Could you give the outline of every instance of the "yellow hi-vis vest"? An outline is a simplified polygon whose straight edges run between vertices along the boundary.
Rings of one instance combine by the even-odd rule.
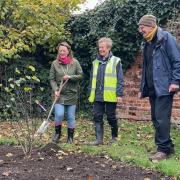
[[[106,66],[104,78],[104,88],[103,97],[104,101],[109,102],[117,102],[116,88],[117,86],[117,76],[116,67],[119,61],[121,61],[120,58],[113,56],[108,60],[108,61]],[[92,82],[90,95],[89,100],[89,102],[94,102],[95,98],[95,93],[96,87],[97,77],[99,62],[97,59],[93,61],[93,71]]]

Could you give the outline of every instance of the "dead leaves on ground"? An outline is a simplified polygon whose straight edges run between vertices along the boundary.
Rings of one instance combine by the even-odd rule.
[[[14,155],[12,153],[8,153],[7,152],[6,157],[12,157]]]
[[[2,174],[2,175],[7,177],[11,175],[12,175],[12,171],[8,170],[6,172],[5,170]]]

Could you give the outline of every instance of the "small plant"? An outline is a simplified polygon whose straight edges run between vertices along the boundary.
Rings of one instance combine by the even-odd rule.
[[[34,139],[34,135],[36,131],[36,128],[38,123],[36,118],[33,118],[33,105],[35,104],[36,98],[33,93],[40,87],[38,85],[40,82],[39,78],[36,75],[36,71],[34,66],[29,65],[22,70],[21,71],[17,68],[15,68],[15,71],[13,77],[8,79],[8,81],[9,82],[3,83],[7,85],[0,84],[1,90],[6,97],[6,103],[5,105],[6,109],[4,113],[7,120],[9,120],[14,136],[22,148],[25,155],[25,156],[29,156],[31,155]]]

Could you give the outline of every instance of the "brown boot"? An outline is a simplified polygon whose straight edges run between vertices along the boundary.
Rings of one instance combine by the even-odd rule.
[[[150,159],[150,161],[155,162],[156,162],[167,159],[168,155],[166,153],[159,151],[158,151],[148,159]]]

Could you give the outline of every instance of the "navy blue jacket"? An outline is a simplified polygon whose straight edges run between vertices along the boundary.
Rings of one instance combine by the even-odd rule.
[[[169,33],[165,31],[164,31],[160,28],[158,28],[157,35],[157,43],[153,50],[153,56],[152,54],[153,62],[153,66],[152,64],[153,70],[153,80],[156,96],[158,97],[166,95],[170,95],[172,93],[169,93],[169,88],[170,84],[180,84],[180,48],[175,38]],[[144,60],[143,62],[142,76],[141,85],[141,98],[146,97],[148,96],[148,92],[145,79],[146,70]],[[143,51],[143,58],[145,58],[144,49]],[[144,45],[146,46],[147,41]]]

